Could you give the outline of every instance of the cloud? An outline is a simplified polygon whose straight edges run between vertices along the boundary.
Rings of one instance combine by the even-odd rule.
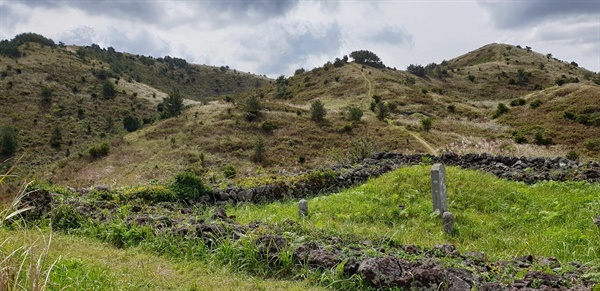
[[[579,17],[582,15],[595,15],[596,24],[600,13],[600,2],[588,0],[554,0],[550,1],[542,0],[518,1],[478,0],[478,4],[490,15],[493,24],[497,27],[503,29],[514,29],[525,28],[550,20],[565,19],[575,17]]]
[[[327,24],[321,23],[317,24],[303,23],[297,22],[295,23],[272,23],[272,25],[266,26],[242,38],[240,45],[239,55],[240,61],[252,63],[256,67],[257,71],[269,75],[276,75],[285,72],[291,72],[295,69],[309,65],[309,60],[318,59],[324,59],[329,60],[339,53],[341,41],[341,29],[337,22]]]
[[[413,40],[413,36],[408,32],[404,29],[388,25],[387,24],[373,33],[370,33],[365,37],[368,41],[376,43],[392,45],[402,45],[411,44]]]

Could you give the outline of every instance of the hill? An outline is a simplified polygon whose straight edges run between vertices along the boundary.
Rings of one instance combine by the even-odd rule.
[[[280,174],[300,173],[317,167],[356,161],[376,151],[421,152],[436,154],[446,150],[459,153],[482,152],[510,155],[566,156],[569,152],[571,158],[596,159],[600,156],[597,124],[599,77],[588,70],[518,46],[491,44],[440,64],[412,65],[405,71],[380,66],[374,67],[338,59],[308,71],[298,70],[295,75],[271,81],[223,68],[218,69],[188,64],[185,60],[168,57],[155,59],[102,49],[95,45],[77,48],[42,46],[35,43],[19,45],[25,55],[18,59],[3,58],[5,91],[11,102],[3,110],[13,118],[1,120],[3,124],[15,125],[24,141],[17,152],[32,152],[37,178],[79,186],[95,184],[124,185],[157,179],[163,181],[182,171],[188,170],[216,183],[242,182],[247,178],[257,176],[269,179]],[[55,86],[63,88],[55,106],[69,108],[62,119],[54,120],[55,124],[73,129],[68,157],[46,145],[29,143],[33,136],[49,139],[53,123],[44,120],[44,127],[36,127],[15,116],[25,116],[23,109],[36,102],[35,98],[20,98],[21,94],[38,95],[51,79]],[[185,100],[189,108],[176,117],[160,120],[154,108],[172,91],[175,86],[184,97],[203,101]],[[83,97],[98,91],[107,79],[116,84],[117,98],[107,100]],[[143,122],[141,129],[128,133],[119,125],[126,114],[133,114]],[[84,112],[105,111],[78,120],[76,105],[59,105],[80,95]],[[310,105],[317,100],[321,101],[327,112],[323,122],[313,122]],[[90,158],[89,148],[102,143],[108,143],[109,153],[101,158]],[[108,115],[116,122],[116,133],[102,130]],[[216,83],[227,84],[245,77],[240,87],[210,87]],[[93,138],[85,138],[87,127],[73,125],[77,120],[79,124],[90,124]],[[41,83],[27,76],[30,72],[45,77]],[[35,114],[48,114],[40,105]],[[30,66],[25,69],[15,67],[16,63]],[[361,114],[352,118],[351,109]],[[192,97],[189,92],[205,92]],[[80,85],[83,76],[87,83]]]

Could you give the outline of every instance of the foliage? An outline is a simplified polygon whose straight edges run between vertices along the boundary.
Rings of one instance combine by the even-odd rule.
[[[257,163],[261,163],[265,162],[266,158],[265,155],[266,151],[264,139],[260,136],[259,136],[254,143],[253,148],[253,153],[251,159],[253,162]]]
[[[235,178],[237,174],[237,172],[234,166],[230,164],[228,165],[227,165],[222,168],[222,172],[224,177],[230,179]]]
[[[289,90],[288,92],[289,79],[287,79],[284,75],[280,75],[275,81],[276,86],[276,90],[275,97],[278,98],[282,99],[286,99],[291,97]]]
[[[518,144],[525,144],[529,142],[526,136],[521,132],[514,131],[512,135],[513,135],[513,140]]]
[[[261,129],[265,132],[269,133],[273,131],[274,130],[278,129],[278,125],[273,121],[269,120],[267,120],[261,123]]]
[[[88,151],[91,157],[94,158],[99,158],[107,156],[109,153],[109,148],[110,150],[108,143],[104,142],[99,144],[98,144],[91,147],[90,148]]]
[[[174,193],[176,198],[180,200],[196,199],[206,195],[212,196],[212,191],[208,187],[204,185],[203,181],[198,177],[189,171],[185,171],[181,173],[176,175],[173,180],[168,187]]]
[[[256,119],[260,114],[260,112],[263,108],[263,106],[256,96],[253,95],[246,99],[246,100],[244,108],[244,118],[248,121],[252,121]]]
[[[407,71],[415,75],[420,77],[424,77],[426,75],[426,71],[424,67],[421,65],[417,65],[411,64],[407,67]]]
[[[363,115],[363,111],[357,106],[350,106],[348,110],[348,120],[357,122],[360,121]]]
[[[183,98],[179,91],[180,90],[173,90],[167,97],[163,99],[162,103],[159,104],[159,108],[162,108],[162,110],[158,109],[163,119],[179,116],[184,107],[183,102]]]
[[[600,151],[600,139],[596,138],[591,138],[593,139],[587,139],[584,141],[584,145],[587,150],[592,151]]]
[[[41,91],[42,101],[48,103],[52,100],[53,92],[49,87],[43,87]]]
[[[135,131],[141,127],[141,120],[135,116],[130,114],[128,114],[124,117],[123,121],[123,125],[125,129],[129,132],[131,132]]]
[[[421,119],[421,124],[422,128],[425,132],[429,132],[431,128],[433,123],[433,119],[429,117],[424,117],[426,118]]]
[[[390,111],[390,110],[387,103],[383,102],[379,102],[378,104],[377,102],[376,111],[377,117],[380,121],[384,121],[387,116],[389,115]]]
[[[55,126],[52,130],[49,144],[50,142],[51,147],[56,148],[60,148],[62,144],[62,132],[60,128],[61,127]]]
[[[570,150],[566,155],[565,157],[570,160],[574,161],[578,161],[579,159],[579,155],[576,151],[572,150]]]
[[[103,85],[102,90],[102,92],[104,99],[111,99],[115,97],[116,95],[116,90],[115,86],[112,81],[106,80]]]
[[[385,66],[380,59],[376,54],[370,51],[366,50],[358,50],[360,51],[355,51],[351,52],[349,56],[354,59],[355,63],[362,64],[370,66],[377,68],[384,68]]]
[[[519,98],[511,100],[510,105],[510,106],[514,107],[518,106],[522,106],[526,104],[526,100],[522,99],[523,98]]]
[[[509,112],[509,108],[503,103],[498,103],[496,111],[494,115],[493,114],[493,118],[497,118],[500,116]]]
[[[148,185],[146,186],[140,186],[131,188],[124,191],[123,197],[125,201],[129,201],[141,199],[141,200],[153,203],[162,202],[173,202],[178,200],[174,192],[170,189],[161,185]]]
[[[8,125],[10,126],[4,126],[0,127],[0,156],[7,156],[9,157],[15,154],[18,147],[18,132],[16,127]]]
[[[537,99],[535,100],[530,103],[530,107],[533,108],[537,108],[542,104],[544,103],[541,100]]]
[[[324,106],[324,105],[321,101],[317,99],[311,103],[310,113],[311,115],[311,120],[317,123],[319,123],[323,122],[325,117],[327,113],[327,111]]]
[[[347,158],[348,162],[353,163],[358,163],[367,158],[371,156],[377,149],[375,143],[371,140],[367,138],[361,137],[362,138],[353,139],[352,144],[347,154]]]
[[[544,136],[544,132],[541,130],[539,130],[535,133],[534,138],[534,144],[538,145],[542,145],[547,146],[554,144],[553,139],[550,137],[546,137]]]

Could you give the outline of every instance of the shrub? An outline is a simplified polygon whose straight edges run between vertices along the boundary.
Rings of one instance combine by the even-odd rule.
[[[425,68],[421,65],[415,65],[411,64],[407,67],[407,71],[415,75],[420,77],[424,77],[426,74],[426,72]]]
[[[184,108],[183,99],[182,95],[180,94],[178,90],[174,90],[165,98],[163,100],[159,105],[158,103],[157,109],[161,114],[161,118],[165,119],[168,118],[178,116]]]
[[[56,126],[55,126],[52,131],[51,135],[50,142],[51,147],[56,148],[60,148],[62,143],[62,133],[60,128]]]
[[[311,116],[311,120],[318,123],[323,122],[327,112],[325,108],[323,103],[319,100],[316,100],[312,102],[310,110]]]
[[[53,90],[47,87],[43,87],[41,91],[42,101],[45,102],[50,102],[52,98],[53,94]]]
[[[494,115],[493,114],[493,118],[496,118],[508,112],[509,112],[509,109],[505,104],[501,103],[500,103],[497,105],[497,109]]]
[[[116,95],[116,89],[113,83],[107,80],[107,81],[104,82],[102,91],[104,99],[110,99],[115,97]]]
[[[347,154],[347,160],[352,163],[360,163],[363,159],[367,158],[376,151],[376,147],[374,143],[370,139],[366,138],[359,138],[352,141],[352,145],[349,150]]]
[[[129,132],[131,132],[135,131],[140,128],[141,124],[141,120],[138,118],[132,115],[128,114],[128,115],[124,117],[123,121],[123,125],[125,129]]]
[[[229,164],[222,168],[222,172],[225,178],[231,179],[236,177],[237,173],[235,168],[233,165]]]
[[[265,152],[266,152],[264,140],[261,136],[255,142],[253,148],[253,153],[251,158],[253,162],[259,163],[263,163],[265,160]]]
[[[261,129],[265,132],[269,133],[273,131],[274,130],[278,129],[278,127],[276,123],[272,121],[268,120],[266,121],[264,121],[261,125]]]
[[[388,116],[390,111],[388,106],[387,103],[383,102],[379,102],[378,104],[377,102],[377,117],[380,121],[384,121],[387,116]]]
[[[151,186],[137,187],[127,190],[126,190],[123,197],[127,200],[135,200],[139,199],[144,200],[150,202],[165,202],[176,201],[176,197],[173,191],[161,185],[149,185]]]
[[[553,142],[552,138],[548,137],[544,137],[544,133],[541,131],[537,131],[534,137],[534,144],[548,146],[553,144]]]
[[[422,119],[421,120],[422,129],[426,132],[429,132],[431,128],[433,121],[430,117],[426,117]]]
[[[98,158],[107,156],[109,152],[109,146],[106,142],[99,144],[91,147],[88,151],[91,157],[94,158]]]
[[[13,126],[4,126],[0,128],[0,155],[6,156],[10,156],[14,155],[18,147],[18,137],[17,132],[18,134],[17,128]]]
[[[599,151],[600,149],[600,139],[587,139],[584,141],[584,145],[587,150],[592,151]]]
[[[456,111],[456,106],[452,104],[447,106],[448,112],[453,113],[457,112]]]
[[[363,111],[357,106],[351,106],[348,110],[348,119],[351,121],[360,121],[363,115]]]
[[[519,98],[517,99],[511,100],[510,105],[510,106],[514,107],[518,106],[522,106],[526,104],[526,100],[522,99],[523,98]]]
[[[522,133],[518,132],[513,132],[513,138],[515,142],[515,143],[520,144],[525,144],[529,142],[528,140]]]
[[[170,183],[169,188],[175,195],[176,199],[180,200],[189,199],[196,199],[208,195],[212,197],[212,191],[207,187],[206,187],[201,179],[192,173],[188,171],[184,171],[174,177],[174,180]]]
[[[579,155],[573,150],[569,151],[566,155],[566,158],[573,161],[578,161],[579,157]]]
[[[470,75],[469,73],[468,78],[468,80],[472,82],[476,81],[475,80],[475,76],[474,75]]]
[[[539,100],[535,100],[530,103],[530,107],[533,108],[537,108],[543,103],[542,101],[538,99]]]
[[[247,121],[252,121],[256,119],[259,115],[260,111],[263,107],[256,96],[250,96],[246,101],[244,109],[244,116]]]
[[[298,161],[300,164],[304,164],[306,161],[306,157],[305,155],[301,155],[298,157]]]

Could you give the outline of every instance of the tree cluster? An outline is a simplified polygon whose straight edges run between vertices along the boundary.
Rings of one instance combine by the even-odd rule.
[[[353,58],[356,63],[362,64],[377,68],[385,68],[385,66],[378,56],[374,53],[370,51],[366,50],[361,50],[357,51],[354,51],[350,53],[350,57]]]

